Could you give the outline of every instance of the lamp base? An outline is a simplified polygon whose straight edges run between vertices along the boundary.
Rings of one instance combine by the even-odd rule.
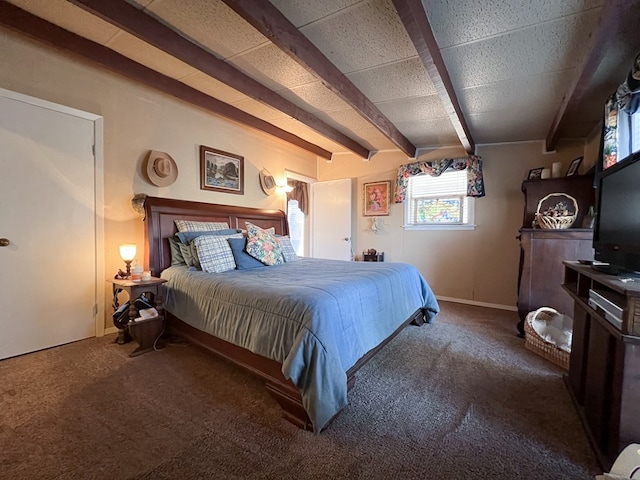
[[[130,279],[130,274],[128,274],[121,269],[119,269],[117,273],[114,277],[116,279],[122,279],[120,280]]]

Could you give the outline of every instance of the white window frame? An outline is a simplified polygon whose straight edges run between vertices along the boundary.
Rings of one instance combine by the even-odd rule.
[[[311,248],[311,238],[310,219],[310,215],[306,215],[304,218],[304,229],[302,241],[301,250],[296,249],[296,253],[300,256],[308,256]],[[317,180],[313,178],[285,169],[285,176],[286,180],[295,180],[302,181],[308,184],[311,189],[311,185]],[[288,217],[288,202],[285,196],[284,207]]]
[[[289,223],[289,236],[296,252],[298,256],[305,256],[305,233],[306,219],[304,214],[299,210],[297,201],[293,200],[287,202],[286,210],[287,220]],[[301,228],[294,232],[292,222],[292,220],[299,220]],[[292,213],[292,203],[295,202],[295,209]],[[299,238],[293,233],[300,233]]]
[[[631,115],[621,109],[618,112],[617,126],[618,125],[617,133],[618,137],[617,143],[618,147],[618,161],[620,161],[632,154],[640,150],[640,111],[637,111]]]
[[[476,226],[474,223],[475,217],[475,198],[466,196],[466,180],[461,183],[465,185],[462,188],[460,181],[457,189],[449,191],[446,190],[439,192],[439,197],[444,198],[458,196],[462,197],[466,214],[466,221],[462,223],[415,224],[410,217],[412,209],[410,208],[415,198],[413,194],[413,182],[427,175],[421,175],[408,178],[408,185],[404,203],[404,230],[474,230]],[[446,182],[449,178],[445,176],[455,173],[466,178],[466,170],[458,171],[450,170],[442,173],[439,177],[430,177],[429,181],[438,182]]]

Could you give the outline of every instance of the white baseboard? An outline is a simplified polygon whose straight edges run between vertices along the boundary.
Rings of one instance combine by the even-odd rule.
[[[118,329],[114,326],[106,328],[105,327],[104,334],[105,335],[106,335],[118,333]]]
[[[515,306],[496,304],[456,298],[435,295],[438,300],[471,305],[504,310],[513,311],[518,311],[517,307]]]

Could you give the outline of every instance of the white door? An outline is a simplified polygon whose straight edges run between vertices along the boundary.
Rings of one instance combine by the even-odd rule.
[[[96,254],[97,236],[102,230],[96,219],[96,178],[103,179],[96,171],[98,164],[93,153],[95,121],[74,115],[73,109],[57,110],[59,106],[2,90],[0,96],[0,236],[3,240],[0,249],[0,359],[43,349],[96,335],[98,258]]]
[[[312,183],[312,207],[311,211],[312,225],[312,256],[318,258],[345,260],[351,260],[353,255],[351,245],[352,183],[349,179]]]

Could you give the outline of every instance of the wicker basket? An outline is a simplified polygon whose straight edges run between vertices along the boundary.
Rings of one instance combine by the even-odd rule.
[[[564,193],[552,193],[545,196],[539,201],[535,215],[535,219],[540,228],[547,229],[563,229],[570,228],[574,223],[577,217],[578,211],[578,205],[576,199],[569,195]],[[540,212],[544,202],[553,197],[557,197],[569,200],[573,203],[574,211],[572,215],[552,216]]]
[[[569,363],[570,353],[548,342],[535,331],[531,323],[534,319],[543,320],[551,320],[554,316],[560,314],[555,309],[548,307],[542,307],[529,313],[526,318],[524,323],[525,339],[525,348],[537,354],[559,366],[567,370],[569,369]]]

